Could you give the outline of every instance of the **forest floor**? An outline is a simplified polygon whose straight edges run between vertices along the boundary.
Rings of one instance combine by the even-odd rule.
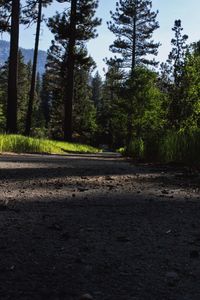
[[[107,300],[200,300],[200,178],[197,173],[191,173],[185,168],[157,165],[135,165],[115,154],[104,153],[92,155],[71,155],[61,156],[0,154],[0,299],[27,300],[31,299],[70,300],[86,299]]]

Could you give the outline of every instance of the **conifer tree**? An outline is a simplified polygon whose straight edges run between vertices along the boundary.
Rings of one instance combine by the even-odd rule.
[[[0,3],[0,32],[2,33],[10,30],[10,22],[12,7],[12,0],[1,0]]]
[[[49,4],[51,4],[53,0],[27,0],[26,2],[26,6],[23,11],[24,15],[24,19],[23,22],[24,24],[34,22],[32,21],[36,22],[36,31],[35,42],[34,53],[32,69],[31,84],[30,89],[30,93],[29,97],[27,114],[26,118],[25,133],[26,135],[30,135],[31,128],[32,122],[32,117],[34,101],[35,91],[36,80],[37,68],[37,62],[39,45],[40,31],[41,25],[43,18],[42,11],[43,7],[45,7]]]
[[[26,115],[28,102],[30,86],[31,74],[31,70],[32,64],[29,62],[27,65],[24,61],[24,58],[22,54],[21,50],[19,50],[18,55],[18,94],[17,92],[18,100],[18,107],[17,116],[18,132],[23,135],[26,119]]]
[[[110,50],[114,53],[120,54],[121,56],[122,66],[131,70],[131,74],[133,75],[135,67],[139,65],[156,65],[156,61],[148,56],[152,56],[157,55],[157,50],[160,44],[153,41],[152,37],[155,30],[159,28],[159,25],[156,19],[158,12],[152,11],[152,1],[148,0],[121,0],[116,3],[116,13],[111,12],[112,21],[108,22],[108,28],[115,34],[117,38],[114,42],[110,47]]]
[[[100,19],[94,17],[96,10],[98,6],[98,0],[70,0],[71,8],[70,12],[64,12],[62,16],[58,14],[49,20],[49,26],[51,30],[55,35],[56,41],[60,43],[65,49],[65,57],[63,61],[63,66],[64,74],[66,79],[65,83],[64,98],[64,139],[70,141],[72,138],[72,110],[74,87],[74,73],[76,60],[79,59],[80,51],[78,57],[76,52],[77,47],[83,47],[87,41],[97,36],[95,28],[102,23]],[[61,1],[64,2],[70,2],[68,1]]]
[[[8,1],[3,0],[0,4],[0,27],[1,31],[6,31],[6,30],[10,32],[10,54],[9,65],[8,84],[7,107],[7,112],[6,131],[9,133],[17,133],[17,94],[18,60],[18,54],[19,34],[20,12],[20,0],[6,0]]]
[[[1,132],[6,132],[6,109],[7,105],[6,101],[7,99],[8,81],[8,62],[5,62],[3,66],[0,69],[0,107],[1,119],[0,126]]]
[[[64,91],[64,86],[66,78],[65,75],[65,70],[63,70],[63,62],[65,58],[65,53],[62,47],[55,42],[53,42],[48,52],[46,70],[44,75],[42,97],[42,104],[45,109],[45,117],[50,128],[50,133],[53,138],[61,139],[63,135]],[[90,74],[94,67],[94,62],[91,57],[89,57],[85,48],[78,48],[76,54],[76,59],[74,79],[75,83],[74,88],[73,117],[73,131],[79,135],[83,135],[89,137],[94,132],[93,128],[95,127],[95,112],[94,105],[91,100]]]
[[[105,80],[102,87],[102,98],[97,108],[97,123],[98,127],[97,138],[97,142],[101,144],[106,144],[110,146],[110,147],[117,146],[115,147],[122,146],[124,139],[126,135],[126,129],[124,133],[124,127],[126,126],[126,122],[124,119],[124,108],[121,109],[121,105],[124,105],[124,102],[120,94],[121,94],[122,85],[124,80],[124,73],[121,69],[121,62],[115,59],[111,59],[107,61],[108,69],[105,75]]]
[[[45,73],[43,77],[42,98],[42,107],[44,114],[46,122],[46,126],[48,125],[49,129],[49,133],[52,138],[58,139],[62,139],[63,135],[63,126],[64,104],[63,97],[64,91],[63,86],[64,88],[65,75],[64,77],[62,65],[63,67],[64,53],[63,48],[54,41],[52,41],[52,45],[48,51],[47,57],[47,61]]]
[[[181,24],[181,20],[175,20],[173,29],[171,30],[174,31],[175,37],[171,40],[172,48],[168,58],[168,63],[171,67],[172,75],[172,79],[176,87],[178,87],[181,83],[181,78],[183,73],[185,57],[188,47],[186,43],[188,38],[188,35],[184,34],[182,34],[183,29]]]
[[[17,104],[18,108],[17,112],[17,116],[18,132],[20,133],[24,133],[25,119],[27,107],[29,92],[30,87],[31,71],[32,66],[31,63],[25,64],[23,55],[22,54],[21,50],[19,50],[18,55],[18,72],[17,93],[17,97],[18,101]],[[8,86],[9,61],[9,58],[8,60],[0,70],[0,89],[2,92],[2,98],[0,99],[0,103],[2,103],[4,116],[6,117],[6,98]],[[5,130],[5,127],[2,128]]]
[[[90,81],[90,75],[93,69],[94,65],[92,58],[89,64],[81,64],[75,67],[75,77],[74,75],[75,83],[74,95],[73,112],[73,132],[77,133],[81,137],[80,141],[83,142],[88,142],[86,143],[92,142],[95,133],[97,128],[96,121],[96,111],[94,103],[92,99],[92,89]]]
[[[42,76],[41,85],[41,89],[40,93],[41,101],[40,106],[41,114],[43,119],[43,123],[44,129],[46,129],[47,130],[49,126],[50,116],[50,109],[51,93],[48,87],[49,87],[48,76],[45,71],[45,73]]]
[[[92,87],[92,99],[94,104],[97,109],[99,109],[97,108],[101,105],[102,93],[102,86],[103,84],[101,76],[100,77],[98,70],[92,79],[91,83]]]
[[[181,20],[175,20],[173,29],[175,37],[171,40],[172,48],[167,61],[168,67],[170,71],[169,76],[171,83],[169,91],[170,96],[171,100],[169,107],[168,117],[169,121],[169,126],[176,129],[180,128],[181,120],[184,108],[183,100],[184,88],[183,78],[184,72],[185,59],[188,47],[186,43],[189,36],[182,34],[183,29],[181,24]]]

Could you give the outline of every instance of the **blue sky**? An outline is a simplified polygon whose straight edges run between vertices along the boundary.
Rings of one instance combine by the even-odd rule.
[[[152,0],[154,10],[159,10],[158,19],[161,27],[155,32],[154,37],[155,41],[160,41],[162,45],[159,50],[158,58],[162,61],[166,59],[170,49],[170,41],[173,36],[172,27],[175,19],[181,19],[184,30],[184,33],[189,35],[189,42],[200,40],[200,19],[199,15],[200,9],[200,0]],[[103,74],[102,70],[104,66],[103,59],[112,55],[109,51],[109,46],[112,42],[114,38],[113,34],[107,29],[106,23],[110,18],[109,10],[115,10],[116,0],[99,0],[98,16],[103,19],[102,26],[98,28],[99,36],[98,38],[88,43],[89,52],[96,62],[100,73]],[[31,29],[21,30],[20,41],[20,45],[25,48],[33,48],[34,44],[34,26]],[[42,32],[40,42],[40,49],[46,50],[49,47],[52,36],[44,24],[42,27]],[[57,10],[62,10],[63,4],[59,4],[54,1],[54,4],[49,8],[44,10],[47,15],[52,15]]]

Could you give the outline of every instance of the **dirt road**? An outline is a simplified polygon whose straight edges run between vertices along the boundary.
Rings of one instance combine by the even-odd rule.
[[[200,209],[199,178],[198,174],[191,174],[185,170],[163,166],[143,165],[136,166],[115,155],[100,154],[95,156],[89,155],[48,156],[36,155],[0,155],[0,299],[27,300],[32,299],[69,300],[84,299],[107,300],[200,300]]]

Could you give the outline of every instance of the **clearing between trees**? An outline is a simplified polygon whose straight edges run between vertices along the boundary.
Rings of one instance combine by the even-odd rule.
[[[19,155],[13,154],[0,156],[0,186],[1,190],[0,219],[0,299],[53,299],[67,300],[84,299],[109,300],[143,300],[178,299],[197,300],[200,296],[200,226],[199,177],[185,169],[159,165],[134,165],[116,154],[98,153],[99,154],[65,155],[61,156],[51,155]]]

